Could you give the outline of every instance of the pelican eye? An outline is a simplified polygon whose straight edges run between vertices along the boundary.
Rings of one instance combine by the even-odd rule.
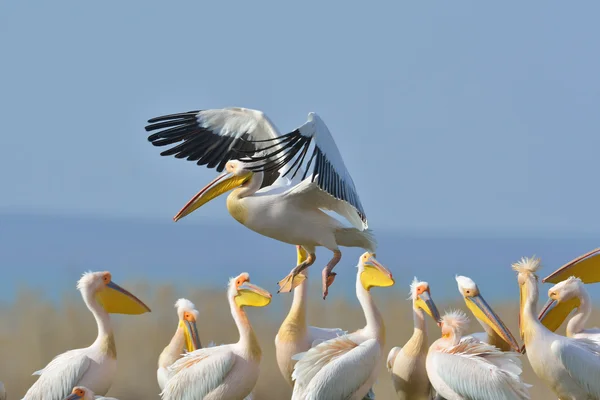
[[[107,284],[111,282],[111,275],[110,273],[106,273],[105,275],[104,273],[103,279],[102,277],[104,283]]]

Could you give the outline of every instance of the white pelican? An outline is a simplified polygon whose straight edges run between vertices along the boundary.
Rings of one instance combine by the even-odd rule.
[[[254,387],[259,375],[259,366],[262,352],[255,334],[244,310],[245,306],[262,307],[268,305],[271,300],[271,294],[265,290],[250,283],[249,273],[243,273],[229,281],[227,295],[233,317],[241,337],[237,343],[204,348],[186,354],[178,360],[169,368],[172,374],[161,394],[163,400],[227,400],[242,399],[249,395]]]
[[[432,394],[431,385],[427,376],[426,365],[427,352],[429,347],[425,317],[425,312],[439,324],[440,315],[431,297],[429,283],[420,281],[415,277],[410,287],[413,309],[414,329],[413,334],[404,347],[393,347],[388,356],[387,364],[398,398],[402,400],[430,400]]]
[[[459,291],[463,297],[466,305],[476,318],[485,331],[468,335],[480,341],[487,343],[503,351],[508,351],[513,350],[519,352],[521,348],[512,334],[500,318],[487,303],[481,295],[478,287],[472,279],[464,276],[455,276],[457,282]]]
[[[128,314],[141,314],[151,311],[146,305],[132,294],[113,282],[109,271],[102,272],[86,272],[77,283],[77,287],[81,293],[85,303],[94,316],[98,327],[98,336],[91,346],[81,349],[71,350],[57,356],[43,369],[33,374],[41,376],[26,393],[23,400],[62,400],[71,393],[72,388],[78,385],[86,386],[98,394],[105,395],[113,382],[117,366],[115,341],[109,313]]]
[[[168,379],[169,375],[168,367],[183,355],[183,351],[191,352],[201,348],[196,323],[199,314],[192,302],[181,297],[175,304],[179,321],[174,335],[170,342],[165,348],[159,357],[157,375],[157,379],[160,389],[163,390]]]
[[[576,307],[577,311],[567,324],[566,331],[566,336],[574,338],[586,338],[594,341],[600,345],[600,328],[594,328],[585,329],[585,325],[592,313],[592,301],[581,279],[575,277],[571,277],[566,280],[559,283],[550,288],[548,292],[549,300],[543,308],[539,316],[540,321],[550,330],[555,331],[564,321],[570,312]],[[558,309],[562,307],[564,311]]]
[[[598,372],[600,368],[600,347],[588,339],[576,339],[557,335],[546,328],[538,319],[536,308],[538,297],[538,279],[536,272],[540,267],[540,260],[536,258],[523,258],[520,262],[513,264],[513,269],[518,272],[518,281],[520,288],[520,330],[525,346],[527,356],[536,375],[548,385],[560,399],[600,399],[600,376]]]
[[[295,355],[304,352],[321,342],[346,334],[347,332],[337,328],[330,329],[308,326],[306,321],[307,305],[307,294],[308,288],[307,275],[308,269],[297,275],[295,279],[302,279],[303,281],[294,289],[292,305],[288,314],[282,323],[278,332],[275,338],[276,354],[278,366],[284,378],[289,385],[293,387],[292,373],[296,361],[291,358]],[[298,265],[304,262],[308,256],[305,250],[301,246],[297,246]]]
[[[333,257],[322,272],[323,298],[327,296],[329,286],[333,281],[333,269],[341,257],[339,246],[360,247],[372,253],[376,251],[376,242],[367,224],[367,219],[353,182],[327,126],[317,114],[309,112],[307,122],[288,134],[281,135],[265,114],[260,111],[242,108],[226,108],[179,113],[150,119],[145,131],[158,131],[147,138],[155,146],[178,144],[160,154],[193,161],[211,168],[216,167],[218,172],[226,171],[197,193],[173,219],[177,221],[223,193],[235,189],[227,198],[227,208],[232,217],[250,229],[265,236],[287,243],[303,246],[309,254],[308,259],[293,269],[279,284],[281,292],[290,292],[298,283],[293,277],[315,262],[315,246],[323,246],[333,252]],[[332,210],[349,221],[354,227],[346,227],[339,221],[322,210]],[[314,148],[310,156],[306,157],[312,144]],[[306,172],[302,167],[306,160]]]
[[[468,317],[461,311],[455,311],[445,314],[442,318],[441,323],[442,337],[434,342],[430,347],[427,357],[426,365],[429,378],[438,395],[447,400],[511,400],[530,399],[528,391],[529,385],[522,382],[520,378],[522,371],[518,353],[512,352],[503,352],[495,347],[471,337],[461,338],[469,323]]]
[[[370,293],[371,287],[388,287],[394,284],[391,272],[383,266],[369,253],[364,253],[359,260],[356,284],[356,294],[365,314],[366,326],[354,332],[323,342],[303,353],[295,355],[296,363],[292,377],[295,381],[292,400],[310,399],[331,400],[339,399],[360,400],[368,394],[376,379],[379,361],[383,358],[383,350],[385,343],[385,330],[383,318],[375,305]]]
[[[87,388],[83,386],[76,386],[72,391],[70,395],[63,400],[119,400],[112,397],[96,396],[94,392]]]

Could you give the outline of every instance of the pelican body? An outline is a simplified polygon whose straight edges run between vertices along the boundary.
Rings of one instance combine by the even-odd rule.
[[[201,348],[196,323],[199,314],[194,305],[191,301],[181,298],[175,304],[179,321],[176,331],[170,342],[165,348],[159,357],[157,375],[157,379],[160,389],[163,390],[170,375],[168,368],[170,366],[183,355],[183,351],[191,352]]]
[[[500,318],[487,303],[481,294],[478,287],[473,280],[465,276],[456,276],[459,291],[463,297],[466,305],[473,314],[484,329],[485,333],[477,333],[469,335],[476,339],[491,345],[503,351],[515,351],[520,352],[521,348],[513,335]]]
[[[148,121],[147,131],[157,131],[147,138],[155,146],[176,145],[162,152],[164,156],[173,155],[177,158],[185,158],[221,172],[227,170],[195,195],[174,218],[176,222],[223,193],[233,190],[227,199],[227,209],[234,219],[257,233],[286,243],[303,246],[310,256],[302,263],[296,266],[279,284],[281,292],[291,292],[299,282],[293,278],[316,261],[315,247],[322,246],[333,252],[333,256],[322,272],[323,298],[327,296],[334,274],[332,270],[341,258],[340,246],[359,247],[373,254],[376,250],[376,242],[368,229],[367,219],[353,182],[327,126],[317,114],[309,113],[307,121],[292,132],[282,136],[266,115],[259,111],[242,108],[227,108],[187,112],[157,117]],[[353,227],[345,227],[341,222],[327,214],[323,210],[334,211],[349,222]],[[312,154],[307,157],[310,147],[314,144]]]
[[[412,302],[414,325],[413,334],[403,348],[395,347],[390,351],[387,361],[387,367],[391,375],[397,397],[401,400],[430,400],[432,396],[432,389],[426,372],[426,359],[429,346],[425,318],[425,313],[439,323],[440,315],[431,297],[429,283],[420,281],[415,277],[410,288]]]
[[[113,313],[128,314],[141,314],[151,311],[146,305],[132,294],[113,282],[110,272],[86,272],[78,282],[77,287],[81,293],[85,303],[95,318],[98,328],[98,335],[95,341],[87,348],[71,350],[57,356],[43,369],[34,373],[40,377],[25,394],[24,400],[62,400],[69,395],[75,386],[84,386],[101,395],[106,395],[114,379],[117,365],[115,340],[109,314]]]
[[[288,314],[281,325],[275,339],[276,355],[279,368],[284,378],[289,385],[293,387],[292,373],[296,362],[292,357],[297,354],[305,352],[321,342],[341,336],[347,333],[341,329],[335,328],[331,329],[308,326],[306,321],[308,284],[307,280],[308,270],[306,270],[297,275],[296,279],[301,279],[304,281],[294,288],[292,305]],[[298,265],[305,261],[307,257],[307,253],[301,246],[297,246],[298,260]]]
[[[536,309],[538,298],[538,278],[536,273],[541,266],[540,260],[536,258],[523,258],[520,262],[513,264],[513,268],[517,273],[521,299],[520,310],[520,330],[526,349],[526,353],[533,370],[539,378],[547,384],[561,400],[582,399],[600,400],[600,381],[598,372],[600,368],[600,348],[595,342],[585,339],[575,339],[558,335],[549,330],[539,321]]]
[[[262,352],[255,334],[244,310],[246,306],[261,307],[269,304],[272,297],[270,293],[259,287],[250,283],[249,273],[242,273],[237,277],[230,280],[227,293],[232,315],[241,337],[237,343],[204,348],[186,354],[175,362],[170,368],[171,376],[161,394],[162,400],[236,400],[243,399],[250,394],[256,383],[259,373],[259,368]]]
[[[119,400],[112,397],[96,396],[94,392],[87,388],[83,386],[78,386],[72,389],[72,393],[67,397],[63,400]]]
[[[392,286],[394,281],[390,272],[376,260],[372,254],[364,253],[359,260],[356,284],[356,294],[365,314],[366,326],[354,332],[321,343],[305,352],[294,356],[297,361],[292,376],[295,383],[291,400],[307,400],[311,399],[330,400],[342,399],[361,400],[368,394],[376,379],[379,362],[383,359],[383,349],[385,345],[385,328],[383,320],[370,294],[370,288]]]
[[[480,341],[472,337],[461,338],[469,322],[466,314],[461,311],[454,311],[443,316],[441,322],[442,337],[434,342],[430,347],[427,357],[426,365],[429,378],[438,395],[447,400],[519,400],[530,399],[528,391],[529,386],[521,381],[520,376],[522,372],[521,363],[516,352],[503,352],[495,347]]]

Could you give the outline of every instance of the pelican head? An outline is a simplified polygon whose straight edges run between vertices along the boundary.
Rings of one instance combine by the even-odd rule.
[[[244,163],[238,160],[232,160],[227,162],[225,167],[226,171],[211,182],[197,193],[177,214],[173,219],[177,221],[188,215],[213,199],[231,190],[243,185],[251,179],[253,172],[244,167]]]
[[[255,307],[263,307],[267,305],[271,302],[272,296],[269,292],[257,286],[250,283],[250,278],[248,273],[245,272],[230,280],[228,290],[229,297],[232,297],[238,307],[250,306]]]
[[[491,328],[494,332],[514,349],[520,352],[520,347],[513,335],[496,313],[491,308],[481,295],[477,285],[472,279],[464,276],[455,276],[457,282],[459,291],[463,297],[466,304],[469,309],[477,319]]]
[[[438,310],[430,295],[430,291],[429,284],[426,282],[420,281],[415,277],[410,287],[411,293],[411,297],[413,301],[413,306],[415,310],[421,309],[424,311],[440,325],[440,315]]]
[[[522,338],[523,338],[525,334],[522,318],[524,307],[530,295],[528,286],[537,287],[538,277],[536,273],[541,267],[541,260],[535,257],[529,258],[524,256],[519,262],[512,264],[512,269],[517,272],[517,277],[520,290],[520,301],[519,324],[520,333]]]
[[[182,298],[175,303],[179,320],[179,327],[183,330],[185,339],[186,351],[191,352],[200,348],[200,342],[196,324],[199,314],[192,302],[186,299]]]
[[[469,319],[464,311],[458,310],[454,310],[445,313],[441,318],[440,323],[442,335],[442,338],[450,341],[454,344],[458,344],[462,336],[468,327],[469,323]]]
[[[365,290],[369,291],[373,287],[388,287],[394,285],[395,282],[390,271],[375,259],[375,254],[368,252],[366,252],[360,257],[358,267],[359,271],[360,281]]]
[[[112,281],[112,277],[111,273],[107,271],[101,272],[86,272],[77,283],[77,287],[81,292],[84,298],[87,302],[88,296],[92,296],[104,309],[108,313],[137,315],[150,312],[150,309],[140,300],[135,296]]]
[[[568,316],[572,310],[580,306],[580,296],[585,289],[581,279],[573,276],[566,280],[558,283],[549,289],[548,294],[549,299],[542,309],[538,317],[542,324],[552,331],[556,331]]]
[[[63,400],[94,400],[95,398],[95,394],[89,389],[85,387],[81,386],[78,386],[74,387],[71,394]]]

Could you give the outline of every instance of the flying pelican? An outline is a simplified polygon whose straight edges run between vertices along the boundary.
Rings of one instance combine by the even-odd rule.
[[[71,393],[72,388],[78,385],[83,385],[102,395],[106,394],[110,387],[115,376],[117,363],[115,341],[109,313],[124,314],[142,314],[151,311],[145,304],[132,294],[114,283],[110,271],[85,273],[77,283],[77,287],[81,294],[85,303],[95,318],[98,328],[98,336],[92,345],[86,348],[71,350],[57,356],[43,369],[33,374],[41,376],[26,393],[23,400],[62,400]]]
[[[470,335],[478,340],[494,346],[503,351],[508,351],[512,350],[520,352],[521,348],[512,334],[502,321],[483,298],[476,283],[471,279],[465,276],[455,276],[457,282],[459,291],[463,297],[466,305],[486,332],[475,333]]]
[[[292,400],[315,399],[338,399],[359,400],[364,398],[369,392],[375,382],[379,363],[383,356],[383,350],[385,343],[385,329],[383,319],[372,299],[370,292],[371,287],[388,287],[394,284],[391,272],[378,262],[372,254],[365,253],[359,258],[356,286],[356,294],[365,314],[366,326],[354,332],[323,342],[303,353],[294,356],[297,361],[292,376],[295,381]]]
[[[461,311],[446,313],[442,318],[441,323],[442,337],[432,344],[427,355],[426,367],[429,378],[438,395],[447,400],[512,400],[529,399],[528,386],[519,379],[522,372],[521,363],[516,352],[502,352],[497,348],[472,337],[461,338],[469,323],[467,315]]]
[[[593,341],[586,339],[575,339],[558,335],[550,331],[539,321],[536,308],[539,295],[538,288],[538,278],[536,274],[541,265],[538,258],[524,258],[519,262],[512,265],[517,274],[520,290],[520,332],[525,344],[527,356],[535,374],[548,385],[560,399],[600,399],[600,380],[598,374],[600,366],[600,347]]]
[[[415,277],[410,287],[410,291],[413,307],[414,333],[404,347],[393,347],[388,356],[387,364],[398,398],[402,400],[430,400],[432,394],[431,385],[427,376],[426,365],[426,360],[428,348],[428,342],[425,318],[425,312],[439,324],[440,315],[430,295],[430,288],[427,282],[420,281]]]
[[[175,304],[179,321],[176,331],[169,344],[165,348],[159,357],[157,375],[157,379],[160,389],[163,390],[169,377],[168,367],[181,357],[184,351],[191,352],[201,348],[196,323],[199,314],[192,302],[181,297]]]
[[[249,273],[243,273],[229,281],[227,295],[232,315],[240,335],[240,339],[237,343],[199,349],[185,355],[174,363],[170,368],[172,375],[161,394],[163,400],[231,400],[244,398],[250,394],[256,383],[259,373],[259,366],[262,352],[255,334],[244,310],[245,306],[263,307],[269,304],[272,297],[270,293],[263,289],[250,283]]]
[[[70,395],[63,400],[119,400],[112,397],[96,396],[93,391],[83,386],[76,386],[72,391]]]
[[[325,298],[335,275],[332,271],[341,258],[339,246],[360,247],[374,254],[377,243],[368,227],[366,215],[353,182],[327,126],[317,114],[309,113],[305,123],[290,133],[281,135],[266,115],[260,111],[242,108],[224,108],[180,113],[149,119],[146,131],[158,131],[147,138],[155,146],[177,145],[162,152],[163,156],[173,155],[177,158],[185,158],[221,172],[227,170],[197,193],[173,219],[177,221],[223,193],[235,189],[227,198],[227,209],[234,219],[257,233],[286,243],[303,246],[309,254],[308,259],[294,268],[279,284],[281,292],[290,292],[299,282],[293,278],[316,261],[315,246],[323,246],[333,252],[333,257],[322,271],[323,298]],[[332,210],[349,221],[354,227],[346,227],[339,221],[322,210]],[[306,158],[312,143],[314,147],[310,157]],[[307,158],[306,171],[302,167]]]
[[[299,279],[305,280],[294,289],[292,305],[287,316],[281,325],[275,340],[277,362],[280,370],[284,378],[289,385],[293,387],[292,373],[296,361],[291,358],[296,354],[304,352],[321,342],[341,336],[347,333],[341,329],[337,328],[332,329],[307,326],[306,319],[308,282],[306,281],[308,269],[295,276]],[[297,251],[298,265],[304,262],[308,256],[306,252],[301,246],[297,246]]]
[[[566,336],[573,338],[586,338],[594,341],[600,345],[600,328],[585,329],[585,325],[592,313],[592,301],[581,279],[575,277],[571,277],[566,280],[559,283],[550,288],[548,292],[549,300],[543,308],[539,315],[540,321],[550,330],[555,331],[564,321],[568,315],[573,309],[577,308],[577,313],[568,321],[566,329]],[[558,310],[565,303],[564,312]]]

